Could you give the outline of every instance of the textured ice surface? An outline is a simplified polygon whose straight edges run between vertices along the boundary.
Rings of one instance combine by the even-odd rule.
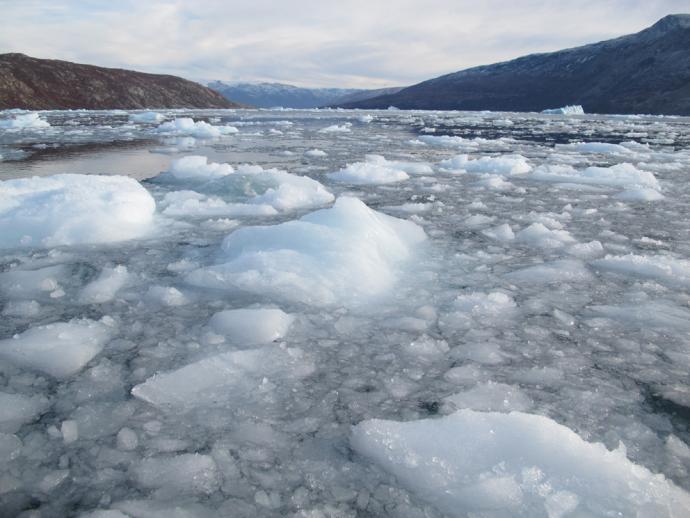
[[[66,378],[78,372],[101,350],[111,334],[111,327],[104,323],[85,319],[56,323],[33,327],[22,333],[0,341],[0,358],[9,363],[18,367],[23,367],[45,373],[58,378]]]
[[[191,118],[187,117],[182,117],[164,123],[157,127],[157,132],[166,135],[184,135],[202,139],[215,138],[224,135],[234,134],[238,132],[237,128],[229,125],[221,126],[216,126],[204,121],[195,121]]]
[[[271,342],[284,337],[295,318],[278,309],[266,308],[258,308],[256,309],[243,309],[227,310],[216,313],[209,321],[209,325],[214,332],[224,336],[229,340],[238,344],[258,344]]]
[[[603,444],[586,442],[573,431],[544,416],[514,412],[510,414],[461,410],[446,417],[403,423],[379,420],[365,421],[354,428],[351,442],[356,451],[372,459],[422,498],[432,503],[449,516],[615,516],[683,517],[690,513],[690,496],[666,479],[628,460],[624,449],[609,451]]]
[[[57,175],[52,177],[19,179],[0,181],[0,247],[37,246],[45,247],[89,243],[103,243],[137,238],[146,235],[150,230],[155,203],[150,194],[135,180],[121,176],[69,175]]]
[[[32,190],[21,195],[37,219],[14,215],[0,233],[0,240],[31,227],[36,243],[0,248],[0,516],[282,517],[607,516],[664,516],[690,490],[690,346],[690,182],[690,121],[679,117],[560,115],[476,112],[293,110],[156,110],[157,116],[135,111],[40,111],[50,126],[0,129],[0,185],[21,178]],[[390,447],[372,438],[365,456],[352,449],[352,426],[378,419],[396,431],[420,426],[419,441],[406,448],[391,435]],[[390,183],[338,181],[328,175],[348,168],[357,163],[368,181],[378,166],[407,179]],[[68,221],[103,241],[41,242]],[[460,410],[464,424],[445,433],[446,416]],[[421,471],[432,447],[437,471]],[[57,174],[81,174],[76,182],[54,181]],[[388,457],[405,459],[400,470],[389,470]],[[131,227],[119,215],[139,217],[138,206],[147,210]],[[3,122],[27,112],[0,113]],[[108,178],[126,175],[140,182]]]
[[[298,379],[312,374],[314,370],[313,364],[304,354],[302,350],[273,346],[268,346],[262,349],[226,353],[201,360],[171,372],[158,374],[132,389],[132,394],[138,398],[159,407],[176,411],[189,411],[205,407],[230,407],[234,404],[244,406],[262,401],[267,405],[277,382],[282,384],[291,379]]]
[[[387,161],[383,156],[377,155],[368,155],[365,161],[349,164],[344,168],[328,175],[332,179],[341,182],[353,184],[385,184],[403,181],[408,179],[409,175],[399,166],[393,162]]]
[[[396,266],[410,258],[414,250],[425,238],[424,231],[416,224],[373,211],[357,198],[340,197],[332,208],[314,212],[297,220],[274,226],[247,227],[234,232],[223,241],[222,248],[225,262],[191,273],[186,279],[193,285],[246,291],[309,304],[357,304],[392,287],[396,279]]]
[[[46,120],[42,119],[38,113],[27,113],[25,114],[20,114],[8,119],[0,119],[0,128],[3,128],[13,130],[19,130],[31,128],[46,128],[51,125]]]

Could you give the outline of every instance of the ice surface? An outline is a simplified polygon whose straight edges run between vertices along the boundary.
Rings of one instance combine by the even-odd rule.
[[[50,124],[44,119],[42,119],[38,113],[27,113],[25,114],[19,114],[13,117],[14,118],[0,120],[0,128],[10,129],[11,130],[34,129],[38,129],[50,127]]]
[[[173,161],[170,167],[169,172],[172,177],[177,180],[208,180],[225,176],[234,172],[233,166],[227,164],[209,163],[207,157],[203,156],[197,156],[191,155]]]
[[[4,181],[0,241],[16,231],[45,231],[31,243],[0,247],[0,516],[99,516],[191,517],[360,516],[440,518],[444,516],[607,516],[663,516],[673,502],[671,484],[689,491],[690,253],[690,132],[687,118],[579,116],[478,112],[302,110],[166,110],[146,122],[141,111],[40,111],[50,127],[0,130],[0,177],[28,185],[25,194],[7,197]],[[420,426],[419,443],[434,449],[440,472],[416,472],[411,482],[350,448],[351,426],[378,419],[400,426]],[[344,183],[328,176],[349,164],[403,172],[407,180],[388,183]],[[66,220],[50,211],[57,205],[75,224],[88,226],[102,242],[40,243]],[[435,432],[456,409],[472,417],[446,437]],[[120,199],[138,223],[126,225],[113,207]],[[390,449],[371,446],[382,459],[400,452],[394,439]],[[26,200],[41,224],[16,213]],[[93,173],[132,176],[124,186]],[[423,464],[416,448],[406,448],[403,458]],[[57,174],[82,174],[69,187]],[[459,495],[465,500],[446,508],[443,499]],[[83,193],[71,201],[59,194],[73,189]],[[523,423],[514,411],[534,413]],[[0,113],[5,121],[26,111]],[[229,125],[242,131],[223,136]]]
[[[482,157],[478,159],[470,159],[466,153],[441,162],[440,166],[445,169],[479,174],[483,173],[505,175],[505,176],[524,174],[530,172],[532,168],[525,157],[518,155],[507,155],[496,157]]]
[[[33,327],[22,333],[0,341],[0,358],[18,367],[23,367],[45,373],[57,378],[67,378],[78,372],[95,356],[100,352],[112,333],[111,325],[86,319],[82,319]]]
[[[672,285],[679,284],[685,286],[690,286],[690,260],[678,259],[664,255],[641,255],[629,254],[620,256],[608,255],[591,263],[593,267],[603,270],[641,278],[651,278]]]
[[[0,392],[0,432],[10,434],[17,432],[24,424],[32,421],[48,408],[49,404],[47,399],[41,396],[29,396]]]
[[[226,262],[191,273],[187,278],[188,282],[200,286],[240,290],[275,296],[279,299],[298,301],[309,304],[355,304],[375,295],[379,295],[393,286],[396,279],[396,265],[409,259],[415,247],[425,240],[424,231],[414,223],[384,215],[372,210],[356,198],[340,197],[332,208],[314,212],[297,220],[273,226],[243,228],[229,235],[223,242],[222,247]]]
[[[234,168],[230,164],[209,163],[205,156],[189,156],[173,161],[170,170],[156,179],[162,182],[179,182],[194,189],[168,192],[161,201],[164,215],[176,217],[271,215],[285,211],[318,207],[332,202],[335,198],[321,183],[307,176],[297,176],[278,169],[265,169],[261,167],[244,164]]]
[[[216,138],[225,135],[229,135],[237,133],[238,129],[232,125],[218,126],[212,125],[204,121],[195,121],[189,117],[182,117],[164,123],[157,127],[157,132],[164,135],[173,135],[190,136],[195,138],[204,139]]]
[[[156,203],[149,193],[134,179],[121,176],[106,176],[65,174],[48,177],[8,180],[0,182],[0,247],[36,246],[45,247],[91,243],[104,243],[139,238],[150,232]]]
[[[227,310],[216,313],[209,321],[209,325],[214,332],[225,336],[229,341],[239,344],[257,344],[268,343],[284,337],[295,318],[279,309],[265,308],[256,309],[243,309]]]
[[[403,181],[408,179],[409,175],[403,170],[397,167],[395,163],[387,161],[383,156],[377,155],[367,155],[366,161],[348,164],[345,168],[328,175],[332,179],[341,182],[353,184],[385,184]]]
[[[155,406],[174,411],[189,411],[203,407],[232,407],[233,401],[237,405],[245,405],[262,398],[268,402],[269,394],[272,389],[271,384],[292,379],[299,379],[313,374],[314,366],[300,349],[274,346],[267,346],[261,349],[241,351],[221,354],[192,363],[172,372],[158,374],[131,389],[134,396]]]
[[[80,302],[87,304],[98,304],[107,302],[113,299],[117,293],[129,280],[130,276],[125,266],[120,265],[113,267],[107,267],[103,269],[98,277],[84,287],[80,294]]]
[[[394,475],[403,484],[450,516],[614,516],[682,517],[690,513],[690,495],[666,479],[628,460],[624,449],[609,451],[603,444],[586,442],[573,431],[546,417],[517,412],[503,413],[460,410],[446,417],[403,423],[379,420],[364,421],[354,428],[351,443],[357,452],[369,458]]]
[[[630,163],[622,163],[609,167],[589,167],[583,170],[577,170],[570,166],[541,166],[534,171],[530,178],[537,180],[555,182],[598,185],[616,187],[626,187],[637,186],[657,190],[661,188],[653,173],[639,169]]]
[[[132,122],[139,123],[148,123],[152,124],[161,122],[165,119],[164,115],[157,112],[148,111],[144,112],[130,114],[129,118]]]

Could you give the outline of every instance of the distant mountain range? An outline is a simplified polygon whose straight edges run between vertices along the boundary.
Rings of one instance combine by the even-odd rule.
[[[33,58],[19,53],[0,54],[0,109],[18,108],[27,109],[114,109],[161,108],[233,108],[239,106],[212,90],[199,84],[175,76],[153,74],[73,63],[65,61]]]
[[[233,83],[228,83],[220,81],[209,82],[208,87],[218,92],[227,98],[240,103],[262,108],[282,107],[287,108],[313,108],[336,104],[355,102],[382,95],[391,94],[400,91],[402,87],[369,90],[363,89],[325,88],[307,88],[279,83],[249,83],[245,82]]]
[[[690,115],[690,14],[678,14],[665,17],[652,26],[638,33],[580,47],[549,53],[535,54],[496,64],[472,68],[433,79],[405,88],[396,93],[337,104],[347,108],[385,108],[392,106],[402,109],[537,111],[569,105],[582,105],[586,112],[593,113]]]

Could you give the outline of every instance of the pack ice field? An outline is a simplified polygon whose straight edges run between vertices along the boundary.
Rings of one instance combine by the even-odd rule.
[[[682,517],[690,514],[690,119],[675,117],[450,112],[242,110],[164,112],[89,111],[1,112],[0,117],[0,510],[1,516],[117,518],[128,517],[565,517],[604,516]]]

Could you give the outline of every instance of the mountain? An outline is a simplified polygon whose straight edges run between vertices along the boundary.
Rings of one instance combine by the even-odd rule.
[[[239,106],[212,90],[199,84],[175,76],[144,73],[120,69],[106,68],[57,60],[39,59],[16,53],[0,54],[0,109],[16,108],[31,109],[124,109],[151,108],[233,108]]]
[[[315,108],[330,105],[363,100],[371,97],[394,92],[401,88],[393,88],[372,90],[333,88],[307,88],[279,83],[227,83],[220,81],[215,81],[208,84],[209,88],[213,89],[229,99],[246,104],[262,108],[280,107],[291,108]]]
[[[642,113],[690,115],[690,14],[668,15],[650,27],[638,33],[580,47],[549,53],[535,54],[492,65],[475,67],[429,80],[406,88],[393,95],[385,95],[363,101],[344,103],[343,108],[383,108],[394,106],[403,109],[441,109],[515,111],[537,111],[569,105],[582,105],[587,113],[612,113],[627,114]]]

